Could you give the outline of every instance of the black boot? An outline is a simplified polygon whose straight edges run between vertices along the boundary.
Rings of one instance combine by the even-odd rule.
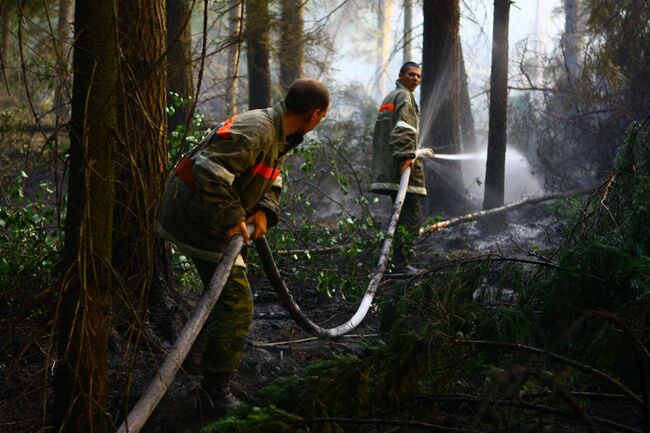
[[[211,415],[217,417],[236,409],[241,405],[241,401],[236,398],[231,392],[230,387],[231,374],[227,373],[219,374],[212,374],[206,372],[202,384],[204,394],[201,400],[201,408],[204,415]]]

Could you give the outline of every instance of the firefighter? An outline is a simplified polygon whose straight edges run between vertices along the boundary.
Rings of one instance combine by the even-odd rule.
[[[230,118],[213,131],[187,156],[178,163],[166,184],[161,203],[158,230],[160,236],[172,242],[177,249],[192,259],[206,289],[230,237],[241,232],[247,245],[250,239],[245,224],[253,224],[256,229],[251,239],[256,240],[279,221],[279,196],[282,186],[281,168],[284,158],[303,141],[304,134],[315,128],[326,115],[330,100],[329,92],[319,81],[311,79],[298,79],[289,89],[284,100],[271,108],[252,110]],[[231,375],[237,370],[252,319],[253,299],[246,273],[245,247],[242,254],[238,256],[229,278],[197,341],[203,341],[205,346],[201,361],[203,376],[201,386],[208,398],[208,408],[215,416],[236,408],[240,402],[230,392]]]
[[[429,149],[418,149],[418,137],[419,109],[413,93],[420,83],[421,69],[417,63],[407,61],[400,69],[395,89],[385,97],[379,108],[373,135],[373,181],[370,187],[371,192],[390,195],[394,202],[399,186],[401,174],[407,166],[412,168],[407,192],[398,222],[393,254],[395,268],[408,273],[418,272],[409,262],[413,259],[412,245],[423,219],[422,198],[426,196],[425,179],[422,160],[419,156],[433,158],[433,151]]]

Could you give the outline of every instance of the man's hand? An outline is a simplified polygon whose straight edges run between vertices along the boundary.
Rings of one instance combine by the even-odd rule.
[[[267,232],[267,225],[268,225],[266,212],[263,210],[258,210],[248,217],[245,222],[247,224],[253,224],[255,227],[255,231],[252,238],[253,240],[257,240]]]
[[[410,167],[412,171],[414,167],[413,159],[407,159],[403,161],[402,161],[400,165],[400,173],[403,173],[407,167]]]
[[[248,245],[250,241],[250,236],[249,236],[245,221],[242,221],[237,224],[233,225],[231,228],[226,231],[225,236],[229,238],[237,234],[242,234],[244,238],[244,245]]]
[[[433,149],[429,148],[421,148],[416,151],[416,158],[421,158],[434,159],[435,155]]]

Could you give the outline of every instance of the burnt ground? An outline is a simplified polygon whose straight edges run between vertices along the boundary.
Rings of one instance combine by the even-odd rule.
[[[340,353],[359,353],[365,339],[374,339],[378,331],[378,313],[373,309],[352,336],[335,341],[316,340],[298,327],[287,313],[263,275],[250,275],[255,302],[254,319],[239,371],[234,377],[232,389],[236,396],[251,403],[255,391],[276,378],[299,372],[304,366]],[[420,268],[424,270],[438,268],[451,258],[474,256],[495,252],[510,256],[524,257],[531,252],[552,249],[559,241],[559,227],[549,207],[543,204],[509,213],[507,225],[497,233],[491,233],[476,222],[455,226],[419,239],[416,245]],[[43,369],[44,357],[48,347],[48,324],[13,323],[5,335],[13,333],[12,350],[23,354],[15,365],[6,364],[0,359],[1,384],[0,389],[0,433],[34,432],[40,430],[43,397],[49,395],[49,390],[43,391],[43,379],[52,377]],[[153,325],[148,341],[133,367],[124,362],[125,340],[116,330],[109,340],[109,404],[116,409],[110,417],[118,423],[124,418],[125,408],[134,404],[153,376],[166,351],[173,345],[172,331],[178,332],[184,317],[176,313],[176,317],[152,317],[151,322],[167,323],[166,332],[159,332]],[[181,371],[142,431],[149,433],[195,433],[206,422],[196,408],[200,393],[200,375],[191,375]],[[294,297],[305,313],[316,323],[325,327],[333,327],[349,319],[356,310],[358,303],[345,300],[339,296],[327,297],[310,286],[289,286]],[[197,295],[186,295],[168,298],[170,309],[188,314]],[[378,298],[392,285],[405,280],[388,275],[380,286]],[[119,398],[128,387],[130,398],[126,401]],[[417,285],[417,276],[411,281]]]
[[[255,403],[252,393],[276,378],[297,373],[308,364],[329,358],[335,354],[360,352],[364,340],[377,338],[379,317],[377,311],[371,310],[368,316],[351,337],[343,338],[337,341],[325,341],[314,339],[296,325],[279,301],[269,283],[262,277],[251,276],[251,283],[254,292],[255,306],[254,319],[240,368],[233,380],[233,391],[239,398]],[[448,228],[442,232],[428,235],[418,240],[416,247],[420,270],[436,269],[453,257],[470,257],[494,253],[510,257],[522,257],[551,249],[559,242],[559,227],[546,204],[541,204],[522,210],[510,212],[508,222],[502,231],[489,233],[478,221]],[[200,394],[200,376],[189,375],[181,372],[147,424],[143,431],[162,433],[170,432],[189,433],[198,431],[202,423],[201,417],[196,407]],[[309,287],[290,287],[296,300],[306,314],[315,322],[324,327],[336,326],[349,319],[356,310],[358,303],[343,300],[339,297],[328,297]],[[378,297],[393,284],[405,280],[388,274],[379,290]],[[137,390],[145,385],[145,376],[137,377],[134,394],[140,394]],[[153,375],[154,369],[148,369],[146,375]],[[419,277],[410,277],[415,285]]]

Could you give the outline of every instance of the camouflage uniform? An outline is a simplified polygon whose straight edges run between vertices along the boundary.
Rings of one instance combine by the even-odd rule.
[[[265,210],[269,228],[277,223],[279,215],[279,195],[282,187],[280,172],[284,157],[302,141],[302,136],[285,136],[283,130],[284,103],[278,103],[272,108],[254,110],[232,117],[213,131],[187,156],[178,164],[166,184],[160,208],[159,234],[174,243],[179,250],[192,258],[206,288],[227,244],[225,231],[258,210]],[[246,274],[246,263],[240,254],[217,303],[210,315],[202,333],[205,338],[206,349],[203,357],[204,387],[209,388],[214,376],[233,373],[238,366],[244,344],[252,318],[253,300]]]
[[[375,176],[369,190],[376,193],[390,195],[394,200],[399,187],[399,182],[401,177],[400,164],[407,159],[414,159],[414,167],[411,172],[409,183],[405,200],[398,222],[398,227],[402,226],[415,238],[422,223],[422,197],[426,196],[425,178],[422,159],[415,159],[415,155],[418,145],[419,108],[411,91],[403,85],[402,80],[397,80],[395,89],[385,97],[380,106],[375,126],[373,138],[373,172]],[[394,256],[396,264],[403,264],[406,259],[402,253],[404,249],[410,254],[410,242],[406,242],[398,232],[395,241]]]

